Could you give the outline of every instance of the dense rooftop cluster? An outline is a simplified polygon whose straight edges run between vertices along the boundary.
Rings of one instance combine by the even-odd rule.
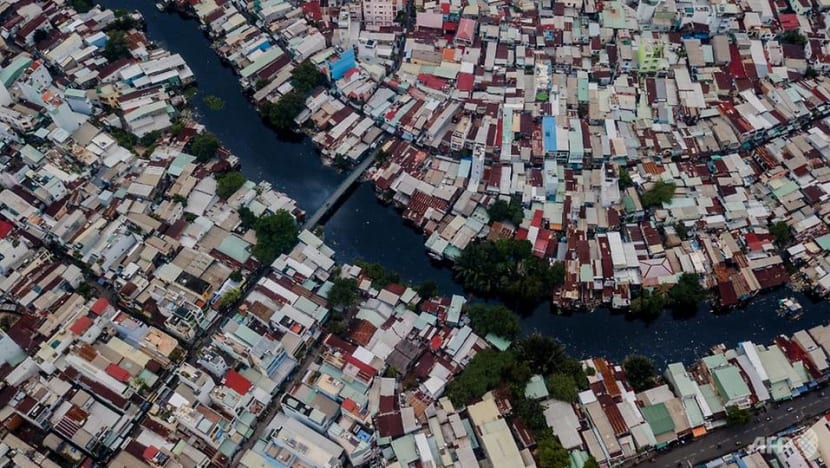
[[[531,349],[533,335],[511,343],[519,327],[493,310],[472,309],[461,296],[447,297],[405,284],[377,264],[336,264],[334,251],[317,235],[294,225],[305,215],[290,197],[235,173],[238,159],[181,113],[194,75],[181,57],[153,45],[137,27],[141,17],[94,7],[81,14],[49,0],[0,4],[3,38],[0,78],[0,326],[0,416],[7,430],[0,442],[0,464],[54,466],[55,461],[123,466],[345,466],[385,461],[400,466],[603,466],[639,458],[744,418],[748,409],[801,396],[825,380],[830,370],[830,331],[823,325],[760,346],[746,341],[731,350],[721,346],[689,367],[673,362],[660,377],[639,357],[616,365],[600,357],[576,362],[573,376],[514,363],[532,374],[508,385],[481,376],[486,359]],[[196,15],[257,103],[275,103],[297,91],[305,104],[293,120],[310,128],[325,158],[354,163],[370,153],[383,161],[371,177],[382,196],[403,209],[403,216],[427,234],[427,249],[434,257],[454,259],[483,240],[528,240],[531,254],[564,266],[553,297],[560,306],[629,305],[639,292],[691,280],[717,290],[722,307],[789,280],[785,261],[803,266],[798,279],[821,294],[830,286],[825,208],[830,82],[814,73],[825,70],[822,15],[806,15],[824,3],[720,5],[519,2],[506,9],[489,4],[421,4],[412,16],[401,2],[368,2],[337,7],[269,1],[233,2],[194,0],[180,5]],[[327,91],[302,69],[311,63],[323,71],[333,86]],[[795,448],[776,463],[805,464],[810,455]],[[830,452],[830,434],[818,424],[818,453]],[[483,383],[476,395],[451,390]],[[751,454],[757,467],[768,462]]]
[[[643,288],[670,287],[685,273],[697,275],[705,288],[715,291],[719,305],[731,308],[762,290],[788,282],[787,262],[801,266],[803,285],[824,295],[830,282],[826,265],[824,201],[830,84],[821,74],[830,67],[825,42],[824,4],[805,1],[781,2],[752,1],[715,4],[707,2],[521,2],[505,5],[470,2],[415,2],[416,13],[395,0],[325,7],[311,0],[292,10],[285,2],[228,2],[192,1],[194,11],[218,39],[220,53],[236,66],[256,102],[278,101],[292,89],[292,62],[272,42],[285,46],[295,60],[314,63],[330,78],[332,88],[312,90],[295,122],[315,128],[314,140],[328,160],[356,161],[379,142],[381,130],[394,136],[381,149],[382,166],[371,175],[381,196],[401,209],[404,218],[425,234],[427,253],[439,259],[455,260],[464,249],[482,239],[511,238],[530,241],[535,256],[565,263],[565,280],[553,290],[552,299],[561,308],[628,307]],[[492,220],[488,209],[498,200],[515,200],[523,207],[520,219]],[[676,188],[664,197],[648,194],[660,182]],[[261,20],[262,29],[240,20],[246,13]],[[779,222],[778,235],[769,229]]]

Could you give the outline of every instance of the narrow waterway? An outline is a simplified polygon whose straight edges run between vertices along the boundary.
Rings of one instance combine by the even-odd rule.
[[[177,15],[157,12],[152,0],[98,0],[105,7],[140,10],[147,21],[149,38],[183,57],[192,69],[199,84],[199,93],[192,101],[202,123],[241,159],[244,175],[253,180],[266,180],[298,201],[299,205],[309,213],[321,205],[345,175],[322,165],[308,138],[295,143],[281,141],[262,123],[253,107],[242,93],[236,75],[221,63],[195,21],[184,20]],[[792,294],[784,289],[757,298],[748,308],[722,316],[714,316],[704,304],[688,319],[675,318],[668,311],[652,323],[629,320],[625,315],[602,309],[590,313],[565,316],[551,314],[548,305],[541,306],[523,322],[525,331],[537,331],[557,337],[577,356],[601,355],[618,361],[631,352],[652,356],[659,364],[679,360],[690,362],[716,344],[723,343],[730,345],[746,340],[767,344],[775,336],[826,322],[830,308],[827,303],[812,304],[799,295],[806,312],[799,321],[788,321],[776,316],[777,299]],[[437,282],[444,293],[460,293],[461,289],[452,279],[449,269],[434,266],[425,254],[422,236],[405,225],[398,213],[378,202],[370,185],[361,183],[325,224],[325,239],[336,251],[338,261],[349,261],[360,258],[379,263],[400,273],[402,279],[416,284],[427,279]],[[226,103],[221,111],[211,111],[201,99],[208,95],[220,97]]]

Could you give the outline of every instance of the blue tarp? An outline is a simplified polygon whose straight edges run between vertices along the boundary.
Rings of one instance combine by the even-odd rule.
[[[551,152],[556,152],[558,149],[556,131],[556,121],[554,116],[544,116],[542,121],[543,133],[543,148],[546,153]]]

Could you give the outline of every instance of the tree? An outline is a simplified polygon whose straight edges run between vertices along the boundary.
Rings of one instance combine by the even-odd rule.
[[[669,302],[673,309],[680,311],[684,310],[697,309],[697,305],[705,296],[705,291],[701,285],[697,275],[689,273],[683,273],[676,284],[669,290],[668,296]]]
[[[528,240],[500,239],[498,240],[486,240],[469,244],[457,259],[453,267],[454,275],[466,289],[481,295],[497,296],[519,308],[527,308],[549,298],[556,283],[560,278],[555,277],[548,261],[533,255],[532,246]]]
[[[688,229],[685,224],[686,223],[680,222],[678,222],[673,225],[675,231],[680,239],[686,241],[689,237]]]
[[[76,12],[81,13],[85,13],[92,9],[94,5],[91,0],[70,0],[69,3]]]
[[[229,275],[229,279],[232,281],[237,282],[237,283],[242,281],[243,280],[243,276],[240,270],[235,270]]]
[[[426,299],[437,296],[439,292],[439,288],[437,282],[430,280],[428,280],[423,282],[415,288],[416,291],[421,298]]]
[[[220,146],[220,143],[217,137],[211,133],[202,133],[194,136],[189,143],[189,153],[196,157],[198,162],[206,162],[214,158]]]
[[[37,29],[34,34],[33,36],[33,40],[35,44],[37,44],[48,38],[49,34],[45,29]]]
[[[797,30],[790,30],[782,32],[776,38],[780,43],[784,44],[788,44],[797,45],[802,47],[806,45],[807,41],[806,37]]]
[[[563,468],[569,466],[569,456],[568,452],[554,436],[551,434],[546,437],[537,440],[537,451],[540,468]]]
[[[595,458],[591,457],[589,459],[585,461],[582,468],[600,468],[599,464]]]
[[[572,376],[561,373],[554,373],[547,381],[547,386],[551,397],[566,402],[575,402],[579,393],[578,388]]]
[[[619,168],[619,174],[618,185],[620,189],[624,189],[630,187],[634,185],[630,173],[624,168]]]
[[[161,131],[151,131],[142,136],[139,140],[139,144],[144,147],[148,147],[154,144],[158,139],[161,134]]]
[[[223,199],[227,199],[235,193],[247,180],[244,175],[237,171],[233,171],[217,176],[217,195]]]
[[[671,182],[665,182],[661,180],[658,180],[651,189],[643,193],[641,199],[643,206],[647,208],[654,207],[670,202],[674,195],[677,186]]]
[[[325,76],[314,64],[307,60],[300,64],[291,71],[291,75],[292,85],[301,93],[305,95],[317,87],[324,84],[326,80]]]
[[[124,32],[119,30],[113,30],[107,34],[108,38],[103,53],[104,56],[108,61],[113,62],[123,58],[127,58],[131,56],[129,46]]]
[[[237,212],[240,219],[240,222],[243,228],[249,229],[254,227],[257,219],[256,215],[248,208],[243,206],[239,208]]]
[[[488,214],[491,221],[499,222],[501,221],[508,220],[516,226],[520,225],[524,217],[524,210],[520,200],[518,197],[511,197],[510,202],[509,203],[501,199],[498,200],[491,205],[488,209]]]
[[[138,21],[131,16],[130,17],[129,12],[122,10],[116,10],[116,20],[109,24],[106,28],[107,31],[112,31],[116,30],[121,31],[128,31],[136,29],[140,26]]]
[[[274,128],[279,131],[286,131],[295,128],[295,118],[302,112],[305,107],[305,96],[297,90],[293,90],[282,96],[276,103],[267,102],[259,107],[264,119]]]
[[[486,336],[491,333],[509,340],[514,339],[520,331],[520,323],[516,314],[506,307],[502,305],[474,304],[467,304],[464,308],[471,321],[471,326],[480,336]]]
[[[291,214],[284,210],[280,210],[275,214],[266,216],[259,218],[256,222],[254,227],[256,232],[257,241],[252,250],[252,254],[264,264],[271,264],[279,255],[288,251],[297,243],[298,228],[295,220]]]
[[[178,346],[169,354],[168,358],[172,361],[174,362],[178,362],[184,357],[185,353],[185,350]]]
[[[808,67],[805,71],[804,75],[803,75],[805,79],[810,79],[818,77],[818,72],[813,68],[808,66]]]
[[[769,232],[775,236],[776,242],[779,246],[785,246],[792,238],[792,233],[788,224],[784,221],[777,221],[769,226]]]
[[[726,408],[726,415],[727,423],[731,425],[743,425],[748,423],[752,421],[752,413],[746,409],[742,409],[736,406],[730,406]]]
[[[352,278],[346,278],[338,277],[333,280],[333,284],[328,293],[327,299],[330,308],[345,309],[353,307],[357,303],[358,297],[358,285],[356,280]]]
[[[372,285],[377,289],[381,289],[390,284],[399,282],[400,280],[398,272],[388,270],[379,263],[371,263],[361,260],[355,260],[355,265],[361,268],[372,281]]]
[[[494,349],[488,348],[477,353],[466,368],[449,384],[447,394],[454,404],[461,406],[468,404],[478,399],[488,391],[494,389],[503,382],[526,382],[531,376],[526,364],[517,358],[515,353],[510,351],[501,352]]]
[[[224,310],[230,307],[234,304],[240,299],[242,295],[242,291],[238,288],[233,288],[225,293],[220,299],[217,304],[218,309]]]
[[[125,148],[129,150],[132,150],[137,142],[138,142],[138,138],[133,134],[122,129],[114,127],[110,129],[109,134],[115,139],[116,143]]]
[[[176,137],[178,136],[184,131],[185,127],[184,123],[180,121],[177,121],[173,122],[169,130],[172,136]]]
[[[649,290],[644,289],[631,300],[630,311],[632,314],[647,320],[652,320],[659,316],[662,311],[666,306],[667,301],[665,295],[662,291],[653,292]]]
[[[627,380],[634,390],[638,392],[648,389],[654,386],[656,382],[657,372],[655,365],[649,358],[641,355],[628,355],[623,362],[623,368],[626,374]]]

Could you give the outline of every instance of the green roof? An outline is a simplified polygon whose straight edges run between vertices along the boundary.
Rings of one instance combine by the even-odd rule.
[[[406,466],[415,461],[419,458],[417,451],[414,437],[411,433],[407,435],[393,440],[391,444],[398,461],[401,465]]]
[[[815,239],[816,243],[824,250],[830,250],[830,234],[827,234]]]
[[[14,82],[23,72],[27,68],[32,64],[31,58],[25,57],[18,57],[11,63],[0,71],[0,80],[6,88],[9,88]]]
[[[653,433],[657,436],[674,431],[674,424],[670,414],[664,403],[659,403],[659,404],[643,407],[641,411],[645,419],[651,428]]]
[[[751,394],[750,390],[744,381],[738,369],[735,366],[730,365],[717,369],[712,372],[716,387],[722,398],[728,402],[732,400],[743,398]]]
[[[511,341],[500,336],[490,333],[485,336],[485,340],[496,348],[501,351],[505,351],[511,345]]]
[[[250,248],[250,244],[237,236],[231,234],[226,236],[217,248],[218,251],[236,261],[244,264],[250,258],[251,254],[249,250]]]
[[[725,410],[721,401],[716,394],[712,386],[708,385],[699,385],[699,388],[704,397],[704,399],[712,412],[713,413],[719,413]]]
[[[268,65],[281,56],[283,52],[279,47],[272,47],[262,54],[252,63],[241,70],[240,74],[242,78],[247,78]]]
[[[197,157],[184,153],[180,153],[172,162],[166,171],[172,176],[177,177],[181,174],[183,170],[186,165],[195,161]]]
[[[795,182],[788,180],[787,182],[773,191],[773,195],[779,200],[786,196],[799,190],[799,186]]]
[[[673,363],[668,365],[667,372],[671,377],[677,394],[681,396],[695,396],[697,388],[695,384],[688,376],[682,363]]]
[[[526,386],[524,393],[526,398],[533,399],[540,399],[548,397],[549,394],[547,389],[545,383],[543,376],[537,374],[532,376]]]

